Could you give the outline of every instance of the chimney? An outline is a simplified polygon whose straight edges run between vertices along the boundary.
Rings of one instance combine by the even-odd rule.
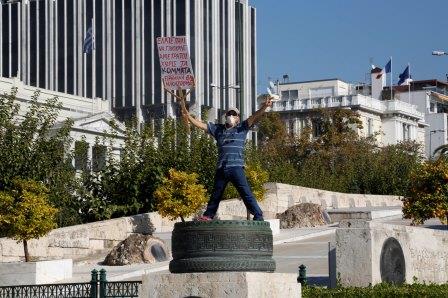
[[[383,87],[385,86],[386,82],[386,74],[384,74],[382,69],[378,67],[375,67],[375,68],[371,70],[371,84],[372,92],[371,96],[376,99],[381,100]]]

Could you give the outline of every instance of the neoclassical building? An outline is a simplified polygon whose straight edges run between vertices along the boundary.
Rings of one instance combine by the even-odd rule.
[[[114,154],[118,156],[125,139],[125,128],[123,124],[117,120],[111,111],[111,104],[109,100],[105,100],[98,98],[94,101],[81,97],[77,96],[45,89],[40,89],[40,95],[37,103],[44,104],[47,99],[57,97],[62,104],[54,130],[58,129],[67,118],[71,118],[74,122],[71,130],[70,135],[73,140],[72,146],[75,148],[81,140],[85,140],[87,146],[81,146],[83,152],[80,152],[80,156],[75,156],[74,165],[78,170],[89,168],[94,171],[106,163],[106,147],[111,145],[109,140],[113,139],[112,149]],[[17,88],[16,100],[20,106],[18,122],[30,108],[32,98],[37,88],[25,84],[17,78],[0,78],[0,94],[10,93],[13,88]],[[115,125],[110,125],[112,120]]]
[[[360,86],[351,84],[337,78],[299,82],[284,82],[277,85],[278,91],[282,99],[274,104],[272,111],[279,112],[290,134],[299,134],[304,127],[311,127],[313,136],[317,136],[319,132],[319,122],[316,113],[318,109],[344,108],[356,111],[360,116],[363,126],[358,132],[361,136],[368,136],[375,135],[380,145],[394,144],[406,140],[413,140],[425,146],[425,129],[429,126],[425,121],[425,111],[420,111],[417,105],[404,100],[405,95],[395,92],[392,99],[387,95],[391,92],[385,89],[385,75],[379,76],[382,70],[376,67],[371,74],[371,86]]]

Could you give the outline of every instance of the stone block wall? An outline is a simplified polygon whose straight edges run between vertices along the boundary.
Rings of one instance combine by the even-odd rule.
[[[154,230],[158,232],[171,232],[176,222],[162,217],[156,212],[143,214],[81,225],[56,229],[51,232],[45,237],[29,242],[29,248],[32,256],[43,259],[71,258],[76,259],[93,254],[101,250],[110,249],[129,235],[133,233],[148,233]],[[277,213],[284,212],[287,208],[299,203],[307,202],[319,204],[326,208],[363,207],[368,206],[401,206],[401,202],[397,196],[382,196],[339,193],[277,183],[268,183],[266,198],[260,204],[266,219],[274,219]],[[246,219],[246,208],[241,200],[234,199],[221,202],[218,212],[220,219]],[[17,261],[23,259],[23,249],[22,244],[10,239],[0,238],[0,262]]]
[[[302,203],[312,203],[321,205],[324,209],[333,209],[355,207],[386,206],[403,206],[399,196],[379,195],[350,194],[328,191],[278,183],[268,183],[264,186],[267,188],[265,199],[259,204],[264,213],[264,217],[268,219],[274,219],[277,213],[281,213],[290,207]],[[246,218],[246,209],[242,201],[237,199],[221,201],[218,212],[220,219],[231,219]]]
[[[93,254],[100,250],[111,249],[118,243],[123,240],[129,235],[133,233],[150,233],[154,228],[151,224],[152,220],[160,224],[161,229],[166,229],[164,220],[159,220],[158,214],[143,214],[139,215],[91,223],[56,229],[50,232],[47,236],[37,239],[29,241],[28,245],[31,257],[42,259],[50,259],[71,258],[75,259]],[[0,238],[0,262],[10,262],[22,260],[24,255],[22,242],[18,243],[14,240],[5,238]]]
[[[333,209],[355,207],[386,206],[403,206],[399,196],[379,195],[351,194],[328,191],[278,183],[266,183],[267,190],[268,190],[264,201],[260,203],[260,206],[265,213],[267,218],[270,218],[277,213],[281,213],[290,207],[300,203],[311,203],[318,204],[327,209]]]
[[[341,284],[348,286],[366,286],[370,284],[376,284],[382,282],[380,266],[381,254],[385,241],[391,237],[395,238],[401,246],[405,262],[405,280],[408,284],[413,282],[414,276],[420,282],[444,283],[448,282],[448,231],[419,227],[395,225],[380,222],[357,220],[348,220],[340,223],[340,227],[336,232],[336,270],[340,275]]]

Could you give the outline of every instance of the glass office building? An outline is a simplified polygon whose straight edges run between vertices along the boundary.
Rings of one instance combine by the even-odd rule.
[[[191,109],[199,115],[204,108],[209,110],[209,120],[216,119],[231,105],[240,109],[244,117],[249,116],[256,107],[256,10],[248,4],[247,0],[23,0],[16,3],[0,5],[0,77],[18,77],[28,85],[91,98],[97,97],[111,99],[114,110],[120,118],[127,118],[140,112],[145,120],[177,115],[177,105],[173,104],[172,97],[163,91],[155,37],[159,36],[188,35],[192,62],[196,79],[196,88],[191,95]],[[83,54],[83,41],[90,25],[93,29],[96,49],[90,54]]]

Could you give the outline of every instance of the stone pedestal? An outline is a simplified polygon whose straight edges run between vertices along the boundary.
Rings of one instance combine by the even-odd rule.
[[[172,235],[172,253],[173,259],[170,263],[169,268],[172,273],[208,272],[225,271],[240,271],[275,272],[275,262],[272,258],[273,248],[273,237],[269,222],[259,221],[235,220],[213,220],[215,221],[201,222],[193,221],[176,223]]]
[[[374,285],[381,282],[389,282],[398,283],[405,282],[410,284],[414,282],[414,277],[420,282],[444,284],[448,279],[448,231],[411,226],[395,225],[381,222],[358,220],[345,220],[339,223],[340,228],[336,232],[336,270],[342,285],[347,286],[363,286]]]
[[[144,298],[182,298],[186,297],[223,298],[272,298],[279,297],[296,298],[301,297],[301,286],[297,282],[297,274],[275,273],[251,272],[209,272],[207,273],[185,273],[181,274],[163,273],[155,273],[143,276],[142,286],[139,297]]]
[[[35,262],[7,263],[0,263],[0,285],[8,286],[21,285],[33,285],[54,283],[72,277],[72,259],[64,259],[62,260],[41,261]]]

